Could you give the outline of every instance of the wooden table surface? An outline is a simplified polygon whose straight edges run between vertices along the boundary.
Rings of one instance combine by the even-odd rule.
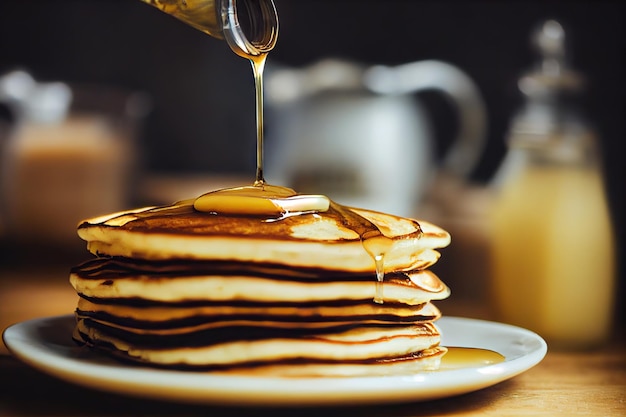
[[[626,416],[626,343],[618,336],[619,341],[612,343],[599,350],[584,352],[568,352],[550,351],[541,363],[525,373],[489,388],[456,397],[426,402],[376,406],[314,409],[308,408],[297,410],[298,416],[326,413],[365,417],[372,416]],[[265,415],[295,415],[297,411],[289,409],[213,407],[168,403],[101,392],[63,382],[31,368],[12,357],[2,344],[0,348],[0,416],[138,416]],[[72,313],[77,298],[67,281],[67,268],[60,267],[26,271],[0,268],[0,330],[4,330],[10,324],[29,319]],[[453,299],[442,306],[444,314],[488,319],[479,306]]]

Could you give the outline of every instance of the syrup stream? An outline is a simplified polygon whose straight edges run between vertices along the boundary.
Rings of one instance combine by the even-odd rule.
[[[379,254],[374,256],[375,265],[376,269],[376,279],[377,277],[375,292],[374,302],[379,304],[383,304],[384,295],[383,292],[384,268],[384,254]]]
[[[253,70],[255,86],[256,106],[257,147],[256,172],[254,186],[261,186],[265,184],[263,169],[264,143],[264,121],[263,92],[263,72],[267,56],[267,54],[261,54],[261,55],[250,58]]]

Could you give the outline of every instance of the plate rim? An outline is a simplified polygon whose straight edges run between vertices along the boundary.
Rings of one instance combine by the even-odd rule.
[[[505,356],[505,362],[485,366],[403,375],[344,377],[310,377],[304,378],[227,375],[202,372],[157,369],[124,364],[74,344],[68,334],[67,344],[54,348],[51,341],[33,337],[37,326],[50,323],[60,325],[74,319],[73,314],[30,319],[5,328],[2,337],[5,345],[10,353],[28,365],[50,375],[74,384],[98,390],[139,397],[208,405],[281,406],[375,404],[408,401],[424,401],[463,394],[491,386],[518,375],[540,363],[547,353],[547,344],[538,334],[517,326],[486,320],[445,315],[436,322],[442,330],[442,346],[448,339],[455,340],[445,329],[457,326],[483,331],[488,330],[508,337],[517,336],[519,345],[517,356],[498,352]],[[62,355],[62,348],[72,349],[75,357]],[[475,343],[468,347],[479,347],[496,350],[487,342],[481,346]],[[172,387],[172,380],[179,384]],[[241,386],[248,386],[242,393]]]

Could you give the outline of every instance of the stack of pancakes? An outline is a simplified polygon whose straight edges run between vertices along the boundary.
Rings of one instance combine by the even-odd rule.
[[[191,202],[179,202],[170,206],[140,209],[87,220],[79,225],[78,235],[88,242],[88,248],[96,257],[72,269],[70,281],[80,297],[76,311],[75,341],[130,361],[169,368],[300,376],[307,375],[374,375],[436,369],[446,349],[440,346],[440,334],[434,323],[442,314],[430,301],[446,298],[450,291],[429,269],[440,257],[436,250],[450,243],[449,233],[431,224],[381,213],[332,205],[327,211],[304,213],[277,219],[198,212]],[[376,261],[366,249],[366,238],[350,220],[356,219],[381,233],[391,243],[384,255],[382,283],[377,281]]]

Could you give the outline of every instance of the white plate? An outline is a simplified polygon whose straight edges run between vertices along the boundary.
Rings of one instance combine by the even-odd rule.
[[[183,402],[209,404],[262,405],[324,405],[378,403],[427,400],[452,396],[473,391],[493,385],[526,371],[541,361],[548,349],[544,340],[536,334],[521,328],[498,323],[457,317],[444,317],[437,322],[443,334],[442,345],[481,348],[495,351],[505,356],[505,361],[497,364],[462,369],[444,370],[407,375],[376,377],[298,378],[230,376],[196,372],[161,370],[122,364],[85,348],[77,347],[70,338],[75,319],[71,315],[32,320],[11,326],[3,334],[4,343],[14,355],[35,368],[64,380],[83,386],[123,394]]]

